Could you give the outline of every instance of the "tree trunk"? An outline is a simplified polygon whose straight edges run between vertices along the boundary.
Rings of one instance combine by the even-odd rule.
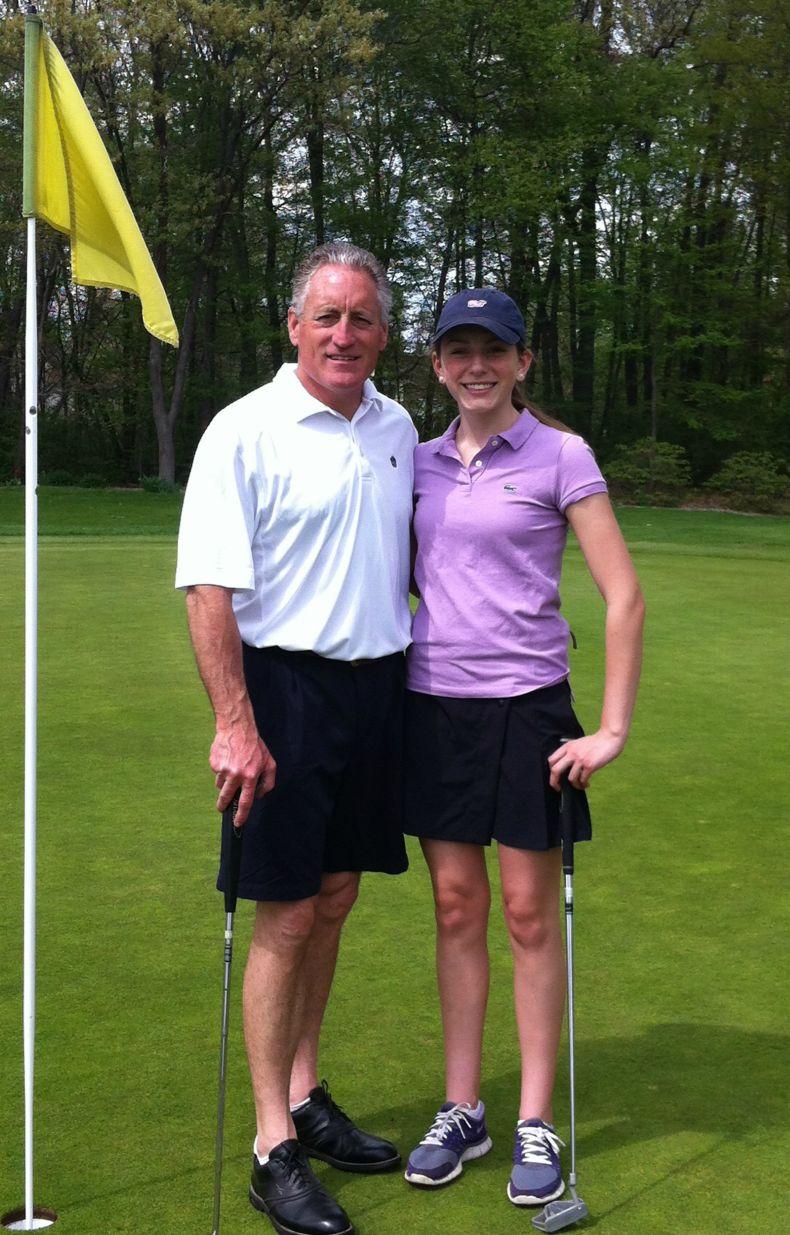
[[[578,231],[579,269],[578,317],[578,344],[573,379],[573,397],[578,409],[578,418],[586,433],[591,437],[594,421],[594,398],[596,323],[597,236],[596,223],[596,205],[598,168],[595,153],[585,150],[582,160],[584,179],[581,192]]]
[[[207,269],[204,300],[205,310],[203,314],[198,372],[200,388],[199,415],[199,426],[202,433],[207,427],[217,410],[216,371],[216,355],[217,295],[218,273],[216,262],[211,262]]]
[[[306,133],[310,186],[310,194],[313,210],[316,245],[325,244],[324,206],[324,134],[323,107],[320,90],[321,86],[321,73],[320,66],[316,65],[313,71],[313,82],[314,88],[310,90],[309,109],[309,120]]]
[[[264,171],[264,201],[266,241],[265,274],[265,285],[269,334],[269,344],[273,371],[276,372],[282,365],[284,360],[280,332],[280,311],[278,297],[277,262],[277,251],[278,237],[274,198],[275,154],[273,149],[271,128],[267,128],[264,143],[265,158]]]
[[[151,336],[149,347],[149,372],[151,384],[152,412],[156,429],[159,459],[158,474],[161,479],[171,484],[175,481],[175,457],[173,433],[173,423],[169,415],[165,398],[162,359],[163,344],[157,339]]]
[[[437,287],[437,295],[433,318],[433,329],[435,330],[445,299],[446,285],[456,243],[456,235],[455,230],[451,225],[448,230]],[[428,369],[423,405],[424,409],[421,438],[430,438],[435,435],[434,414],[436,387],[436,379],[432,369]]]
[[[244,392],[255,389],[259,385],[257,359],[255,319],[257,311],[256,300],[253,290],[254,278],[248,245],[245,215],[245,198],[243,188],[238,197],[237,225],[235,231],[237,261],[240,284],[239,291],[239,319],[240,341],[239,366],[239,389]]]

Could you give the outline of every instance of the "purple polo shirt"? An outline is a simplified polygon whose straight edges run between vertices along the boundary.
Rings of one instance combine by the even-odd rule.
[[[465,468],[455,444],[457,419],[440,438],[416,446],[414,531],[418,545],[414,576],[422,596],[413,621],[412,642],[407,654],[407,687],[417,692],[452,697],[511,697],[553,684],[568,677],[568,625],[560,614],[559,581],[568,525],[564,512],[570,504],[607,488],[590,448],[580,437],[543,425],[525,410],[511,429],[492,437]]]

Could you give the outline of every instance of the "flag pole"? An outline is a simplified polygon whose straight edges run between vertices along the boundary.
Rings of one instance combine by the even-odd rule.
[[[37,658],[38,636],[38,512],[37,499],[38,465],[37,423],[38,419],[38,344],[36,262],[35,181],[39,43],[43,25],[34,5],[27,5],[25,27],[24,132],[23,143],[23,212],[27,228],[25,345],[25,713],[24,788],[23,1008],[25,1211],[4,1216],[2,1225],[9,1230],[33,1231],[50,1226],[56,1217],[51,1211],[34,1210],[34,1173],[33,1140],[36,984],[36,816],[37,794]]]
[[[24,959],[23,1014],[25,1125],[25,1223],[32,1228],[33,1214],[33,1149],[36,959],[37,712],[38,576],[38,510],[37,495],[38,473],[37,411],[38,397],[38,337],[36,271],[36,221],[33,216],[35,187],[35,152],[38,49],[42,22],[29,7],[25,24],[25,62],[23,212],[27,218],[27,259],[25,357],[25,527],[25,784],[24,801],[25,823],[24,865]]]

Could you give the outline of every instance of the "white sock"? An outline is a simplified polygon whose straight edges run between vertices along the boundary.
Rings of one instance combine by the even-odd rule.
[[[310,1100],[309,1095],[308,1097],[296,1104],[291,1104],[290,1109],[292,1113],[300,1110],[309,1104]]]
[[[456,1106],[469,1111],[477,1120],[481,1119],[484,1115],[484,1105],[482,1101],[478,1099],[477,1105],[473,1107],[467,1102],[457,1103]]]
[[[473,1109],[468,1103],[459,1104],[468,1109],[473,1117],[478,1120],[482,1118],[484,1114],[484,1106],[481,1099]]]
[[[253,1145],[253,1151],[257,1161],[260,1166],[266,1165],[269,1159],[269,1155],[268,1154],[262,1157],[258,1154],[257,1145],[257,1135]]]

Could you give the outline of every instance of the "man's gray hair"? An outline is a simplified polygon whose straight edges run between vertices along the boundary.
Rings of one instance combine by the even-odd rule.
[[[291,306],[298,317],[302,314],[311,279],[318,269],[326,265],[344,266],[367,273],[375,284],[379,301],[382,322],[388,323],[392,300],[392,293],[386,273],[380,261],[370,252],[353,244],[342,242],[331,242],[318,247],[304,259],[298,268],[293,283]]]

